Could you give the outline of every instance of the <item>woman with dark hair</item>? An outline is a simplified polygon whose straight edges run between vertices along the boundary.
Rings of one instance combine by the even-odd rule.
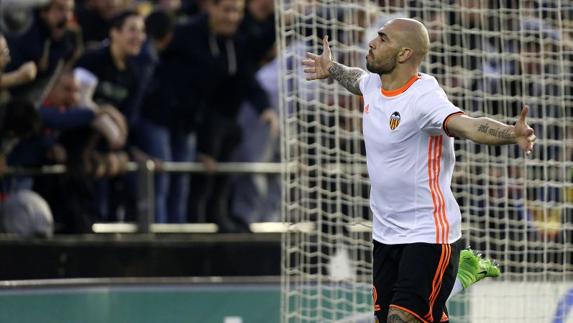
[[[144,18],[135,11],[125,11],[120,13],[112,19],[109,31],[109,42],[96,49],[85,52],[76,65],[75,73],[94,79],[96,84],[92,99],[95,104],[101,106],[105,105],[113,107],[123,114],[130,128],[134,125],[139,116],[139,104],[138,100],[141,89],[141,67],[136,64],[135,58],[140,52],[146,37]],[[129,218],[134,218],[135,198],[134,187],[132,178],[119,177],[110,180],[102,179],[97,183],[98,187],[97,192],[99,203],[99,220],[124,220],[123,212]],[[119,151],[121,147],[110,147],[105,145],[97,147],[103,151],[110,150]],[[132,147],[128,150],[135,156],[139,156],[139,152]]]

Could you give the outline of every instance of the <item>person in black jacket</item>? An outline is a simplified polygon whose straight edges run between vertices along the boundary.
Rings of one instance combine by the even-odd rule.
[[[210,170],[214,170],[217,161],[229,161],[233,152],[240,142],[240,129],[237,123],[237,117],[241,104],[245,99],[249,100],[260,115],[261,121],[271,124],[274,131],[278,131],[278,117],[270,107],[268,97],[255,78],[256,63],[251,54],[247,35],[237,32],[243,18],[244,0],[210,0],[207,5],[207,13],[199,16],[176,29],[174,39],[164,56],[166,62],[171,68],[178,87],[176,91],[182,102],[179,113],[186,117],[177,118],[187,123],[174,126],[184,127],[197,130],[198,157]],[[191,220],[200,222],[211,220],[219,224],[221,231],[236,231],[240,229],[227,212],[230,186],[228,176],[219,175],[215,177],[198,176],[191,184]],[[208,213],[212,218],[207,218]]]
[[[131,131],[136,146],[149,156],[160,162],[165,161],[190,161],[190,158],[177,159],[173,152],[178,150],[178,142],[187,137],[187,131],[170,130],[170,124],[174,121],[172,112],[177,103],[177,98],[172,89],[170,74],[166,72],[161,59],[161,54],[172,40],[175,27],[175,16],[163,10],[156,10],[146,17],[146,31],[148,38],[137,58],[138,65],[143,66],[141,99],[141,112],[137,122]],[[189,174],[156,173],[154,185],[155,203],[155,223],[186,223],[187,198],[189,187]]]
[[[112,20],[109,35],[110,42],[97,49],[86,52],[79,60],[76,66],[76,71],[89,74],[97,79],[97,85],[92,99],[96,105],[109,105],[118,109],[126,119],[130,128],[136,123],[139,116],[139,91],[141,91],[141,69],[136,63],[135,58],[139,53],[146,36],[143,17],[134,11],[125,11],[120,13]],[[117,178],[110,181],[104,179],[100,181],[98,194],[101,201],[100,217],[104,220],[122,220],[124,216],[129,217],[135,217],[135,189],[134,180],[130,177],[126,178]],[[105,150],[110,148],[100,146],[99,149]],[[136,150],[130,148],[130,152],[136,153]],[[106,203],[109,207],[103,207]]]
[[[113,19],[122,9],[121,2],[114,0],[86,0],[83,5],[78,5],[78,10],[76,10],[76,14],[77,20],[81,27],[82,33],[82,39],[87,48],[91,48],[96,47],[109,36],[109,32]]]
[[[7,43],[6,39],[3,34],[0,34],[0,93],[6,89],[21,85],[32,81],[35,79],[37,71],[36,65],[33,61],[27,62],[11,72],[4,74],[4,70],[11,60],[10,50]],[[0,105],[2,102],[2,95],[0,94]]]
[[[94,102],[99,105],[107,104],[115,107],[122,112],[131,125],[138,116],[138,104],[137,100],[140,87],[141,68],[137,66],[135,58],[139,53],[146,36],[143,17],[133,11],[126,11],[117,15],[112,21],[110,31],[110,42],[96,49],[88,51],[77,61],[76,68],[84,69],[92,73],[97,79],[98,83],[93,96]]]
[[[72,64],[82,51],[79,34],[72,26],[74,0],[52,0],[47,4],[34,12],[34,22],[28,30],[22,35],[6,35],[11,54],[11,61],[5,70],[9,72],[17,69],[27,62],[34,62],[37,67],[37,76],[34,82],[11,88],[12,95],[27,98],[36,103],[40,103],[43,95],[47,92],[46,88],[59,66],[63,67]]]
[[[251,56],[260,67],[272,59],[276,53],[274,44],[276,36],[274,9],[274,0],[248,0],[244,18],[239,29],[240,33],[248,37],[249,47],[251,51]]]
[[[123,117],[115,108],[108,106],[90,108],[82,105],[79,84],[72,73],[67,72],[61,75],[55,83],[39,110],[43,125],[41,138],[43,145],[48,151],[44,153],[44,162],[65,163],[68,169],[66,173],[57,177],[35,177],[34,189],[48,201],[54,213],[54,218],[57,224],[57,233],[80,233],[91,232],[93,222],[98,220],[98,202],[95,198],[97,178],[104,176],[112,177],[125,165],[119,165],[125,159],[123,152],[102,152],[97,150],[97,138],[105,138],[108,146],[112,146],[114,136],[101,127],[101,121],[107,117],[125,127]]]

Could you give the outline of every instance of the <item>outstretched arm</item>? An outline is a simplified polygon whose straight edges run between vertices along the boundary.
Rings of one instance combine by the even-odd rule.
[[[462,114],[452,116],[447,122],[447,131],[454,136],[469,139],[477,143],[492,145],[517,144],[528,154],[532,152],[536,137],[532,128],[528,126],[525,120],[529,109],[526,105],[521,112],[520,117],[514,126],[507,125],[492,119],[484,117],[478,118],[473,118]]]
[[[311,80],[322,79],[330,77],[337,81],[350,92],[357,95],[362,95],[359,86],[360,78],[367,73],[359,68],[352,68],[333,61],[328,42],[328,36],[323,37],[323,51],[321,55],[317,55],[312,53],[307,53],[307,59],[303,60],[303,64],[305,67],[304,72],[307,73],[307,80]]]

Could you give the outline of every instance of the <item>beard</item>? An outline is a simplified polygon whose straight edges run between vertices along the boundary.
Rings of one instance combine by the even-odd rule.
[[[392,56],[392,57],[388,59],[384,62],[380,64],[376,64],[373,62],[367,59],[367,63],[366,66],[368,71],[381,75],[390,73],[396,68],[397,64],[397,58],[396,56]]]

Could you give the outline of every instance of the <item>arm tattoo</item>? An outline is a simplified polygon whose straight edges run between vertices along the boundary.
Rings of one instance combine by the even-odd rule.
[[[512,138],[511,130],[507,129],[500,130],[500,129],[491,128],[486,124],[480,124],[478,127],[478,132],[480,132],[496,138],[504,140],[508,140]]]
[[[350,92],[357,95],[362,95],[359,85],[360,77],[364,75],[366,72],[359,68],[351,68],[336,62],[334,62],[329,69],[330,77],[337,81]]]

